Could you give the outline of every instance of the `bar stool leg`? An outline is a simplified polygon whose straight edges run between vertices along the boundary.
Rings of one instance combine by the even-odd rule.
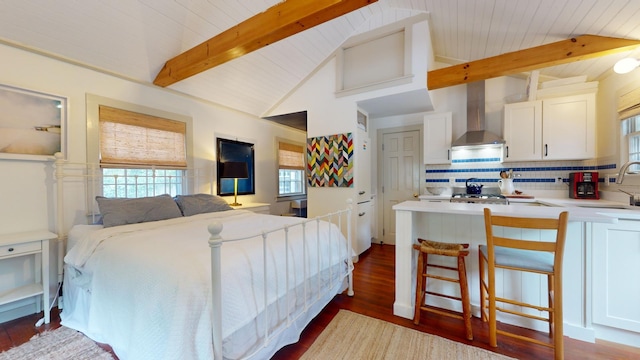
[[[461,292],[462,305],[463,311],[463,315],[465,326],[466,332],[466,336],[468,340],[473,340],[473,334],[471,320],[471,309],[469,293],[467,282],[465,262],[463,257],[459,256],[458,259],[458,267],[459,281]]]
[[[486,309],[487,304],[486,303],[486,298],[487,294],[483,285],[483,283],[485,280],[485,263],[484,258],[481,252],[479,250],[479,272],[480,298],[480,313],[482,322],[487,322]]]
[[[554,280],[552,275],[547,275],[548,291],[548,300],[549,308],[555,309],[554,288],[554,283],[553,285]],[[553,338],[554,332],[554,324],[555,316],[554,311],[550,311],[549,314],[549,336]]]
[[[497,331],[496,306],[495,283],[495,268],[492,263],[488,263],[488,302],[489,312],[488,310],[489,330],[489,345],[493,347],[497,347]]]
[[[554,350],[555,360],[564,360],[563,327],[563,306],[562,283],[562,274],[554,274],[553,279],[554,288],[553,295],[554,302],[553,305],[554,332],[553,339],[555,348]]]
[[[426,277],[424,276],[425,270],[425,266],[426,262],[424,258],[424,254],[418,252],[418,257],[416,273],[416,291],[414,317],[414,324],[417,325],[420,323],[420,317],[421,313],[420,309],[423,304],[424,300],[424,292],[426,289]]]

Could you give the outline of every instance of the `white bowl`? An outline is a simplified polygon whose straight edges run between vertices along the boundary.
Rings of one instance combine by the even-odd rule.
[[[437,195],[441,195],[447,188],[448,187],[426,187],[426,189],[430,194]]]

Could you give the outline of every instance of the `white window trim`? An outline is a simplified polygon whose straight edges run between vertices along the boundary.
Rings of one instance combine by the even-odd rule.
[[[621,137],[621,157],[620,155],[621,161],[621,165],[629,161],[631,161],[630,156],[630,152],[631,150],[629,144],[632,137],[640,137],[640,130],[630,133],[624,133],[623,129],[624,127],[621,121],[621,127],[620,131]],[[635,173],[640,166],[634,165],[628,169],[629,172],[625,176],[639,175]],[[636,116],[640,117],[640,115]]]
[[[306,168],[306,155],[304,151],[306,148],[306,143],[303,143],[288,139],[276,137],[275,146],[276,172],[275,170],[276,182],[275,180],[276,188],[275,193],[277,194],[276,199],[277,202],[281,202],[294,200],[307,199],[307,194],[308,188],[306,176],[306,171],[303,171],[303,181],[304,191],[302,194],[282,195],[281,197],[279,190],[280,183],[279,178],[279,169],[280,171],[279,162],[279,143],[281,142],[299,146],[302,146],[303,150],[303,157]]]

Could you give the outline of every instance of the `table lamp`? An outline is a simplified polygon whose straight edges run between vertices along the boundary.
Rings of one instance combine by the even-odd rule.
[[[239,206],[243,205],[237,202],[238,178],[248,178],[248,167],[246,162],[223,162],[222,165],[222,169],[221,178],[234,178],[234,203],[230,204],[232,206]]]

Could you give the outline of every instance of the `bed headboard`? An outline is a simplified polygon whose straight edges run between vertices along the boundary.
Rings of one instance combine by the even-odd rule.
[[[63,260],[66,250],[66,239],[69,228],[73,225],[80,223],[89,224],[96,223],[100,216],[95,196],[117,197],[124,198],[154,196],[168,194],[172,196],[201,193],[214,194],[215,174],[214,166],[203,168],[190,168],[171,171],[164,169],[149,168],[143,173],[121,173],[105,174],[99,164],[93,163],[75,163],[66,161],[61,153],[55,154],[56,206],[55,212],[56,226],[59,241],[58,250],[58,278],[62,282]],[[73,216],[71,226],[64,216],[80,212],[82,216]],[[108,194],[103,193],[103,189],[107,189]]]

